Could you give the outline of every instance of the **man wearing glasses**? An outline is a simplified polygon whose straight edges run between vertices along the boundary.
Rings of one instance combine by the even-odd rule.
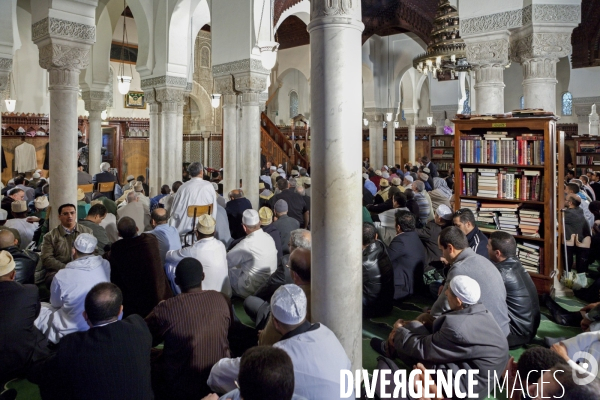
[[[71,204],[62,204],[58,210],[60,225],[49,232],[44,236],[41,253],[42,264],[46,272],[45,282],[49,289],[54,276],[59,270],[64,268],[67,263],[71,262],[73,244],[78,235],[85,233],[93,235],[93,231],[89,228],[77,223],[77,210],[75,205]]]

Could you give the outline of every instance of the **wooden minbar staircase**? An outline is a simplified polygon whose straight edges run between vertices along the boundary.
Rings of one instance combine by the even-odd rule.
[[[287,173],[289,173],[293,165],[298,165],[304,168],[308,168],[309,164],[307,158],[303,157],[295,148],[290,136],[285,134],[269,119],[265,113],[261,113],[261,143],[262,153],[266,156],[267,160],[272,162],[275,166],[282,164]]]

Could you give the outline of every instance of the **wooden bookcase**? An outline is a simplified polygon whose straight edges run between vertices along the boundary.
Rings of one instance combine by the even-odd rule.
[[[574,145],[575,158],[573,160],[576,177],[578,177],[585,174],[587,169],[591,168],[595,171],[600,171],[600,137],[585,137],[574,137],[572,138]]]
[[[454,162],[455,152],[454,143],[455,135],[432,135],[430,138],[430,159],[437,167],[438,172],[442,176],[447,176],[450,167],[454,169]]]
[[[539,238],[522,235],[520,229],[514,235],[518,244],[528,243],[540,247],[540,257],[536,272],[529,271],[539,293],[549,293],[553,282],[551,276],[557,265],[557,234],[558,230],[557,211],[557,198],[559,189],[556,184],[557,168],[557,153],[556,122],[554,118],[508,118],[489,120],[455,120],[454,150],[455,180],[455,210],[461,209],[461,200],[476,201],[478,209],[481,203],[488,204],[506,204],[508,208],[518,206],[518,210],[527,209],[539,211],[541,222],[539,228]],[[526,193],[531,193],[527,181],[533,178],[524,175],[526,171],[538,174],[536,182],[540,183],[539,199],[535,199],[532,193],[528,201],[522,198],[502,198],[508,184],[499,189],[498,195],[489,194],[484,198],[478,191],[469,196],[463,193],[463,176],[467,173],[464,169],[471,171],[476,170],[475,180],[482,182],[480,169],[499,170],[498,177],[503,172],[513,177],[519,176],[519,182],[523,183],[522,179],[526,179],[523,187],[528,189]],[[501,153],[506,157],[493,160],[487,154],[493,140],[483,141],[485,135],[490,139],[492,131],[498,134],[505,133],[507,143],[514,139],[513,145],[507,144]],[[479,157],[477,160],[461,158],[461,151],[466,154],[474,148]],[[543,137],[543,146],[540,139],[534,149],[533,138]],[[481,139],[478,145],[465,143],[475,141],[478,135]],[[526,147],[518,147],[524,140]],[[488,163],[476,162],[483,160]],[[493,146],[503,146],[501,143]]]

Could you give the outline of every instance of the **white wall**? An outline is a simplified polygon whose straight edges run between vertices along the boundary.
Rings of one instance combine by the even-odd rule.
[[[571,78],[569,82],[569,90],[573,95],[573,97],[595,97],[600,96],[600,67],[591,67],[589,68],[580,68],[571,70]]]
[[[147,105],[145,109],[140,109],[124,108],[124,95],[121,95],[118,90],[117,78],[119,66],[119,63],[115,62],[111,62],[110,64],[113,71],[113,108],[108,108],[107,113],[109,117],[130,118],[149,118],[149,109]],[[132,65],[132,75],[133,79],[130,87],[130,91],[141,91],[141,83],[140,76],[135,67],[135,65]],[[128,75],[129,73],[129,65],[125,64],[125,70]]]
[[[127,36],[127,42],[132,45],[138,45],[138,37],[137,28],[134,19],[128,17],[126,22]],[[122,42],[123,38],[123,22],[124,16],[120,16],[116,24],[115,29],[113,33],[112,39],[118,42]]]
[[[459,94],[459,87],[458,80],[444,81],[439,81],[435,79],[432,79],[431,90],[431,98],[432,106],[439,105],[450,105],[450,104],[458,106]]]
[[[290,125],[290,120],[296,115],[290,115],[290,93],[295,90],[298,95],[298,113],[305,115],[310,121],[310,90],[308,81],[304,75],[297,69],[289,69],[283,76],[278,79],[283,83],[276,96],[276,101],[273,105],[273,109],[278,111],[274,121],[277,125]]]
[[[289,49],[287,49],[278,51],[277,64],[273,71],[275,71],[274,76],[271,82],[271,85],[275,85],[279,75],[282,75],[287,70],[293,68],[302,72],[307,79],[310,79],[310,44]]]

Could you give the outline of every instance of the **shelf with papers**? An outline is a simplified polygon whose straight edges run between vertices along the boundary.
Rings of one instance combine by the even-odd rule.
[[[531,165],[509,164],[493,164],[469,163],[461,162],[459,164],[462,166],[469,167],[473,167],[496,168],[517,168],[538,169],[544,169],[544,165]]]
[[[542,205],[545,203],[542,201],[523,200],[517,199],[506,199],[494,197],[472,196],[470,196],[460,195],[460,198],[465,199],[472,199],[484,201],[495,201],[502,202],[515,203],[538,204]]]

